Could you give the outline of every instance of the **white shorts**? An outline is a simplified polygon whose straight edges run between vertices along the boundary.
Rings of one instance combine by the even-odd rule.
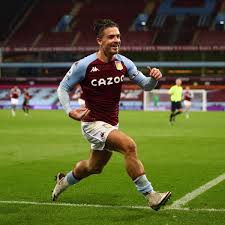
[[[18,99],[14,98],[11,98],[11,104],[14,105],[18,105]]]
[[[184,104],[186,107],[190,107],[191,105],[191,101],[185,100],[184,99]]]
[[[105,146],[106,141],[108,136],[110,132],[116,129],[118,129],[118,126],[113,126],[105,122],[101,121],[97,121],[93,122],[81,122],[81,127],[82,133],[87,140],[91,143],[91,149],[94,150],[105,150],[112,151],[112,149],[106,149]]]

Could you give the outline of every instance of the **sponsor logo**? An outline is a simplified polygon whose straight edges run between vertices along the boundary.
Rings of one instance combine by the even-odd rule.
[[[117,84],[121,82],[123,82],[124,78],[124,76],[123,74],[120,78],[119,76],[113,77],[107,77],[106,79],[102,78],[98,79],[99,80],[95,79],[91,80],[91,85],[93,86],[110,85]]]
[[[94,66],[94,68],[93,66],[90,72],[96,72],[100,70],[98,68]]]

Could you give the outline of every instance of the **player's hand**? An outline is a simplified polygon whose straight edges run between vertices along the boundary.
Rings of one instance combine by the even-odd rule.
[[[69,112],[69,117],[75,120],[80,121],[81,121],[87,117],[87,116],[90,112],[90,111],[89,109],[84,107],[84,108],[73,109],[73,110]]]
[[[162,75],[159,69],[155,68],[148,67],[149,71],[149,75],[158,81],[159,80],[162,78]]]

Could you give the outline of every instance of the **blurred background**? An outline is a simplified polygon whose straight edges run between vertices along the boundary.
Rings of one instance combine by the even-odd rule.
[[[147,74],[147,66],[159,67],[163,74],[163,78],[155,89],[159,90],[146,97],[142,90],[128,80],[124,82],[121,100],[121,109],[142,110],[169,110],[169,96],[164,92],[172,86],[177,78],[182,78],[184,88],[187,84],[193,90],[199,90],[194,95],[192,110],[225,110],[225,33],[224,29],[225,15],[225,0],[122,0],[107,1],[102,0],[9,0],[1,3],[0,12],[0,108],[10,108],[10,89],[16,85],[21,89],[28,88],[31,96],[29,105],[34,109],[61,109],[57,97],[56,88],[72,63],[97,50],[96,38],[92,28],[93,22],[97,19],[110,18],[119,24],[122,37],[121,53],[135,62],[137,66],[143,73]],[[74,107],[78,106],[77,100],[74,96],[72,103]],[[19,99],[19,106],[23,101],[23,94]],[[158,99],[157,105],[154,105],[154,99]],[[72,99],[75,93],[71,93]]]

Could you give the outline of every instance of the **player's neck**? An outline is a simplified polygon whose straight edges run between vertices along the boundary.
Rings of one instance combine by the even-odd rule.
[[[101,61],[107,63],[113,60],[114,59],[114,55],[107,55],[102,51],[98,51],[97,54],[97,58]]]

